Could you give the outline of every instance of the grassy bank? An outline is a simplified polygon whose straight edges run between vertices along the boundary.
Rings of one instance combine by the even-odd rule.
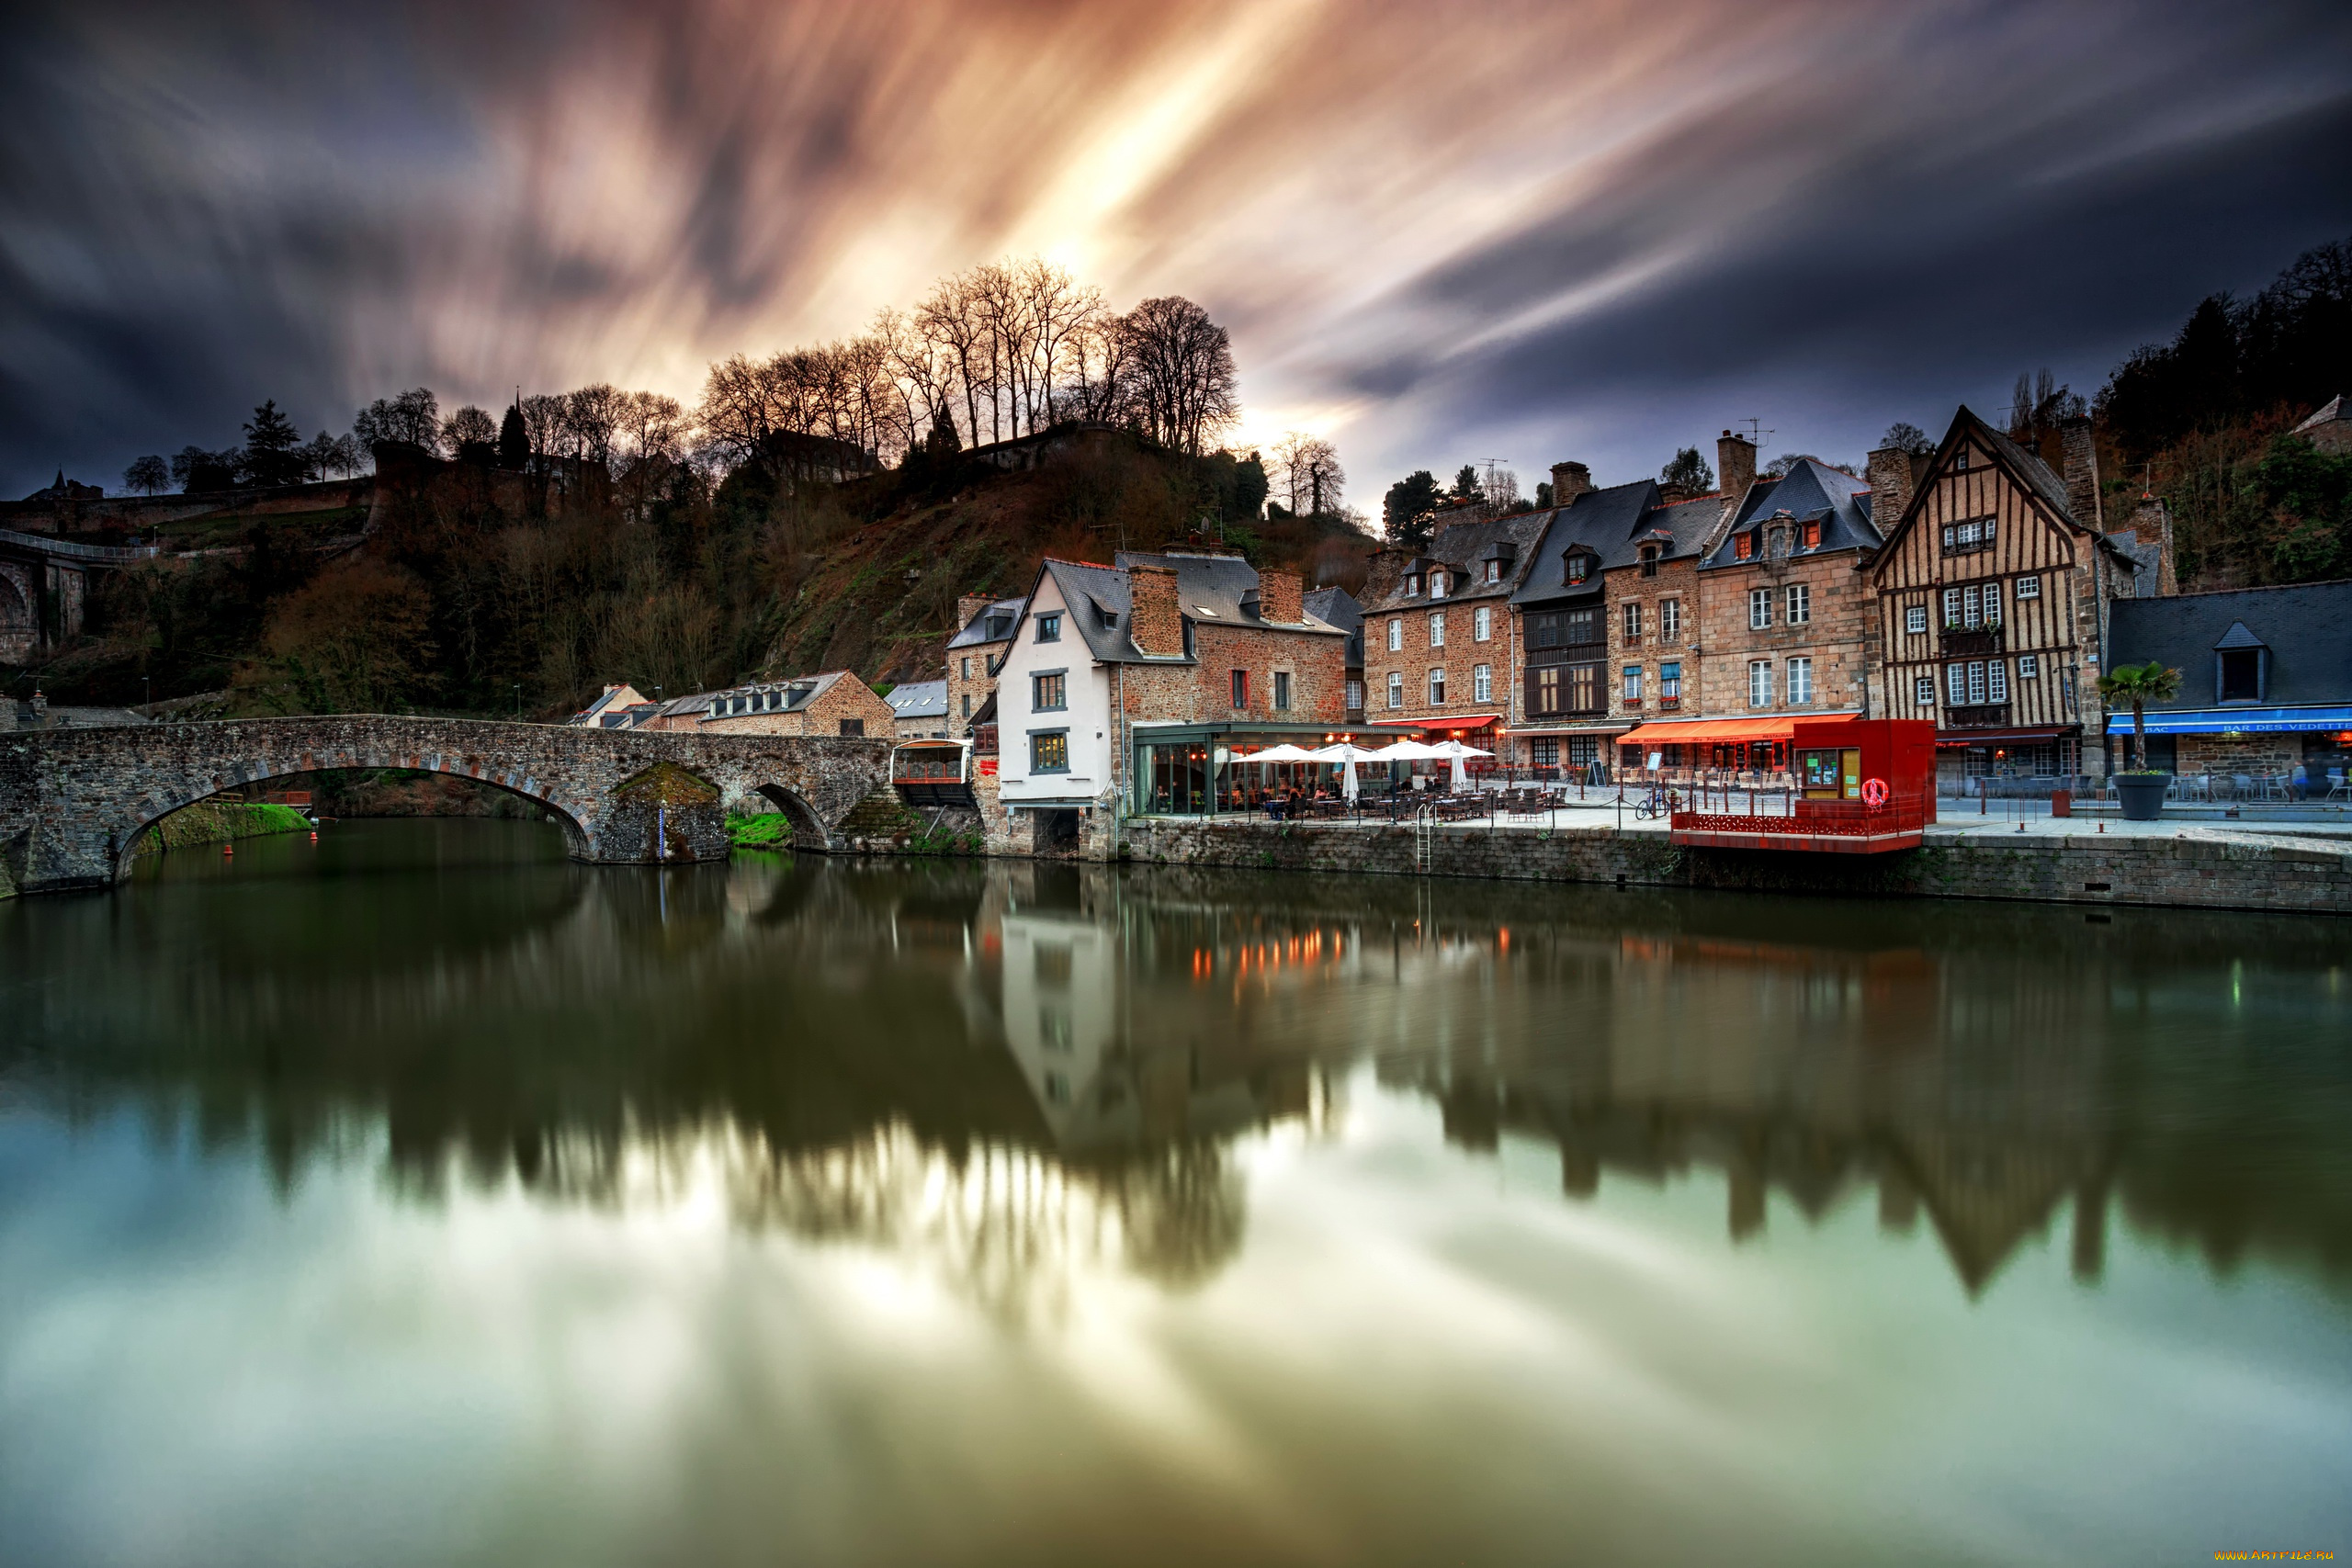
[[[238,839],[311,829],[311,821],[300,811],[282,805],[198,802],[174,813],[142,831],[131,848],[134,855],[227,842]]]
[[[727,823],[730,845],[733,849],[750,849],[789,852],[793,848],[794,831],[787,817],[781,813],[729,817]]]

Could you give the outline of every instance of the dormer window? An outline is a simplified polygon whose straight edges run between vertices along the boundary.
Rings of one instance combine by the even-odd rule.
[[[1447,590],[1447,574],[1442,570],[1430,573],[1430,597],[1435,599],[1446,597]]]
[[[2267,698],[2268,649],[2243,622],[2235,622],[2215,647],[2216,700],[2222,703],[2258,702]]]
[[[1654,545],[1645,545],[1640,551],[1641,575],[1645,577],[1655,577],[1658,574],[1659,547]]]
[[[1804,547],[1809,549],[1818,547],[1821,542],[1821,525],[1818,521],[1806,523],[1804,527]]]
[[[1407,596],[1419,596],[1422,591],[1422,582],[1420,574],[1408,574],[1405,580]]]
[[[1577,585],[1585,582],[1589,576],[1591,558],[1588,554],[1577,553],[1566,557],[1564,580],[1566,585]]]
[[[1738,534],[1735,539],[1735,559],[1745,561],[1752,558],[1755,552],[1755,536],[1753,532]]]
[[[1486,570],[1485,580],[1489,584],[1500,582],[1501,561],[1490,559],[1485,563]]]

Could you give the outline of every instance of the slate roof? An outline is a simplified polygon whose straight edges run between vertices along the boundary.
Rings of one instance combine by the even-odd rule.
[[[746,711],[791,713],[804,709],[849,673],[845,671],[832,671],[779,681],[760,682],[703,694],[662,705],[663,716],[699,709],[707,716],[713,702],[736,696],[783,691],[786,700],[779,707]],[[708,716],[736,716],[729,713]]]
[[[1814,556],[1839,550],[1877,549],[1883,540],[1871,521],[1869,500],[1871,491],[1868,482],[1839,472],[1812,458],[1803,458],[1783,478],[1762,479],[1752,485],[1741,502],[1730,525],[1701,564],[1702,569],[1728,565],[1747,565],[1736,558],[1735,536],[1785,511],[1796,523],[1821,523],[1821,542],[1817,547],[1795,548],[1794,555]]]
[[[1396,589],[1364,607],[1365,613],[1508,599],[1523,578],[1553,513],[1537,510],[1478,522],[1457,523],[1441,531],[1397,579]],[[1407,578],[1434,563],[1442,563],[1463,581],[1449,582],[1449,592],[1440,599],[1404,592]],[[1497,583],[1483,582],[1483,561],[1493,558],[1498,545],[1509,545],[1512,558]]]
[[[897,718],[909,719],[944,717],[948,710],[947,681],[943,680],[901,683],[894,687],[885,698]]]
[[[1345,657],[1349,668],[1361,669],[1364,660],[1363,623],[1364,612],[1358,601],[1345,590],[1334,587],[1317,590],[1305,594],[1305,606],[1309,615],[1347,633],[1349,638]]]
[[[1017,596],[991,602],[952,637],[945,646],[950,649],[995,644],[1010,640],[1024,603],[1023,598]],[[1003,635],[992,637],[987,634],[990,618],[1001,618]]]
[[[1597,595],[1601,590],[1601,573],[1611,568],[1638,564],[1643,543],[1661,544],[1661,560],[1686,559],[1702,550],[1722,521],[1724,497],[1711,493],[1668,506],[1657,481],[1645,479],[1579,493],[1568,506],[1548,513],[1548,523],[1511,602],[1515,606],[1568,601]],[[1570,586],[1566,581],[1566,558],[1577,549],[1592,555],[1598,564],[1585,582]]]
[[[2146,705],[2149,712],[2210,708],[2217,703],[2214,652],[2219,646],[2247,646],[2255,639],[2270,650],[2265,706],[2352,705],[2352,581],[2114,601],[2110,610],[2109,667],[2157,660],[2183,672],[2180,694],[2169,703]]]
[[[2293,429],[2290,434],[2302,434],[2325,424],[2348,418],[2344,410],[2344,398],[2340,393]]]
[[[2005,434],[1978,417],[1962,404],[1955,423],[1972,424],[1978,438],[2006,460],[2058,514],[2087,529],[2090,521],[2073,518],[2070,498],[2064,481],[2039,457],[2026,451]]]
[[[1265,626],[1257,610],[1258,572],[1238,556],[1119,552],[1113,567],[1046,558],[1042,570],[1053,578],[1068,608],[1070,624],[1096,661],[1105,663],[1191,663],[1189,656],[1146,656],[1133,642],[1129,570],[1137,566],[1166,566],[1174,569],[1182,614],[1202,626]],[[1309,609],[1304,626],[1274,628],[1342,637],[1346,632],[1323,622]],[[1024,601],[1023,621],[1029,616]]]

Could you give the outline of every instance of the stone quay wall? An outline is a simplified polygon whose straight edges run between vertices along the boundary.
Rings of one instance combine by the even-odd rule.
[[[2018,835],[1991,841],[1933,842],[1918,850],[1868,856],[1679,848],[1657,834],[1591,829],[1539,831],[1457,827],[1437,830],[1428,874],[1449,877],[1870,897],[1957,898],[2352,915],[2352,848],[2315,839],[2305,845],[2211,839]],[[1180,865],[1418,875],[1412,829],[1138,819],[1122,825],[1121,851],[1136,861]]]
[[[128,872],[130,844],[141,828],[195,800],[289,774],[344,769],[406,769],[466,776],[535,801],[556,815],[577,860],[622,863],[725,855],[721,812],[783,811],[794,820],[797,847],[824,851],[847,847],[841,827],[875,791],[888,788],[889,739],[881,738],[720,736],[464,719],[342,716],[19,731],[0,735],[0,885],[26,893],[107,886]],[[684,770],[717,789],[718,798],[663,839],[661,811],[620,795],[621,787],[663,761]]]

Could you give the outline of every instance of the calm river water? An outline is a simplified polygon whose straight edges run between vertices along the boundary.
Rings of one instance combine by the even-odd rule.
[[[118,895],[0,902],[0,1561],[11,1564],[2188,1563],[2235,1550],[2352,1549],[2352,925],[2257,917],[1837,902],[1133,870],[758,860],[667,874],[575,867],[543,826],[374,822],[163,859]]]

